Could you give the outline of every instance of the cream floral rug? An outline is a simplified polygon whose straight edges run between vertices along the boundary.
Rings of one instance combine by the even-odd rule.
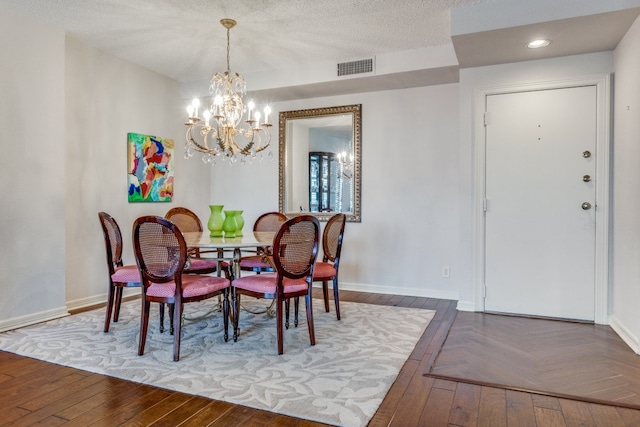
[[[143,356],[137,356],[140,304],[139,299],[123,303],[119,323],[112,323],[110,333],[103,333],[104,309],[95,310],[0,334],[0,349],[22,355],[92,372],[320,422],[343,426],[365,426],[374,414],[435,312],[430,310],[371,305],[345,302],[341,303],[342,320],[336,321],[334,310],[325,314],[322,301],[315,299],[314,312],[316,346],[310,346],[304,311],[304,301],[300,300],[300,325],[284,331],[284,355],[277,355],[275,319],[262,314],[240,313],[240,338],[234,343],[230,326],[228,343],[223,340],[221,312],[208,313],[216,300],[185,305],[186,319],[182,331],[180,362],[172,361],[172,337],[167,330],[161,334],[158,327],[157,304],[153,305],[145,352]],[[265,301],[245,298],[242,303],[250,309],[265,308]]]

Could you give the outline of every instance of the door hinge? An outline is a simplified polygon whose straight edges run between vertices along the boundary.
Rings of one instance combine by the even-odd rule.
[[[487,299],[486,298],[486,285],[484,285],[483,288],[483,298]]]
[[[483,212],[487,212],[488,206],[488,201],[487,199],[483,199]]]
[[[490,122],[490,113],[488,112],[484,112],[484,126],[487,126]]]

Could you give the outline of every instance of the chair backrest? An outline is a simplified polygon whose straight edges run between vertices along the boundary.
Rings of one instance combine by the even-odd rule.
[[[186,208],[182,207],[176,207],[171,209],[165,214],[165,218],[177,225],[181,232],[194,232],[203,231],[203,227],[201,222],[198,216],[192,211]]]
[[[123,265],[122,258],[123,243],[120,229],[116,221],[107,212],[99,212],[98,214],[104,237],[106,249],[107,262],[109,267],[109,274],[113,275],[116,267]]]
[[[340,257],[342,243],[346,219],[346,215],[341,213],[334,215],[330,218],[325,226],[322,239],[324,258],[325,261],[334,261]]]
[[[285,278],[296,279],[306,277],[310,284],[313,273],[313,269],[317,255],[320,225],[318,220],[314,216],[308,215],[301,215],[293,218],[285,222],[280,228],[275,237],[273,246],[274,250],[274,262],[278,275]]]
[[[174,280],[179,281],[187,259],[187,248],[185,240],[177,226],[167,219],[156,216],[144,216],[135,220],[133,227],[133,242],[136,261],[141,272],[144,286],[149,287],[149,282],[162,283]]]
[[[255,222],[253,227],[253,231],[263,232],[261,231],[270,232],[277,232],[282,224],[287,221],[287,216],[282,213],[278,212],[268,212],[259,216]]]

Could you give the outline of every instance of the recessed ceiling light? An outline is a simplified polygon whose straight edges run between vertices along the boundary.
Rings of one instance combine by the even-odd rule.
[[[539,48],[547,46],[551,43],[551,41],[546,39],[540,39],[529,42],[527,45],[528,48]]]

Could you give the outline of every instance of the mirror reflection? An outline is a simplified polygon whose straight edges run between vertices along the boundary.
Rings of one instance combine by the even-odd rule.
[[[281,112],[279,125],[280,149],[280,162],[279,203],[281,212],[291,215],[297,213],[312,213],[320,219],[325,220],[337,212],[346,213],[348,221],[360,222],[360,136],[361,104],[348,106]]]

